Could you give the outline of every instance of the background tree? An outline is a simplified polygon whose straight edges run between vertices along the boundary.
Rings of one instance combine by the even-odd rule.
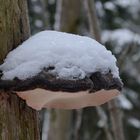
[[[124,135],[122,121],[122,117],[120,109],[118,107],[117,103],[117,99],[116,99],[114,100],[113,100],[108,103],[109,107],[109,111],[112,125],[112,129],[114,136],[115,140],[125,140]],[[101,42],[101,38],[99,26],[98,21],[96,14],[95,3],[93,0],[87,0],[86,2],[85,0],[85,5],[87,9],[87,12],[89,21],[90,31],[92,36],[94,36],[94,37],[97,41]],[[104,127],[107,138],[108,139],[112,139],[112,138],[109,132],[108,126],[107,125]],[[97,113],[100,114],[98,110],[103,108],[97,107]]]
[[[46,11],[47,5],[47,1],[45,0],[28,0],[27,3],[28,1],[29,16],[31,28],[31,34],[34,34],[42,30],[45,30],[47,26],[48,27],[49,27],[49,23],[47,19],[48,19],[48,12]]]
[[[123,80],[124,84],[124,90],[122,91],[123,95],[120,97],[118,101],[119,101],[118,105],[122,110],[121,114],[123,117],[123,121],[125,133],[126,139],[130,140],[133,139],[137,139],[138,136],[139,138],[140,133],[139,131],[140,127],[140,115],[138,109],[140,105],[138,102],[139,98],[140,100],[139,92],[140,89],[138,85],[140,84],[138,78],[139,80],[140,66],[139,68],[140,58],[139,51],[140,41],[139,43],[140,37],[140,33],[139,29],[140,25],[140,20],[136,17],[140,16],[140,1],[136,0],[132,2],[128,0],[129,1],[120,1],[118,0],[115,2],[111,0],[106,0],[108,1],[97,1],[98,5],[101,5],[102,8],[101,8],[104,14],[98,14],[102,28],[103,32],[102,33],[102,40],[109,49],[111,49],[118,59],[118,64],[120,68],[121,76]],[[98,8],[97,12],[99,10],[99,6]],[[135,124],[139,124],[139,125],[135,125]]]
[[[22,140],[39,140],[38,113],[30,108],[26,106],[26,104],[20,99],[15,95],[11,93],[7,93],[3,91],[0,91],[0,139],[3,140],[13,140],[17,139]],[[8,1],[0,0],[1,5],[0,6],[0,62],[2,63],[7,53],[11,50],[18,46],[21,42],[25,40],[29,37],[30,33],[29,23],[28,19],[27,10],[27,5],[26,0],[19,0],[21,1],[14,0]]]

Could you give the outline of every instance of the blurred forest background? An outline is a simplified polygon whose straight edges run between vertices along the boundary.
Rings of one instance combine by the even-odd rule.
[[[38,32],[46,29],[49,30],[57,30],[72,33],[89,36],[94,38],[103,44],[109,49],[111,50],[118,60],[118,65],[120,69],[120,73],[124,86],[122,93],[117,99],[109,103],[97,108],[93,107],[87,108],[80,110],[67,111],[61,110],[44,110],[40,111],[42,140],[140,140],[140,0],[70,0],[28,0],[29,16],[30,20],[31,32],[32,35]]]

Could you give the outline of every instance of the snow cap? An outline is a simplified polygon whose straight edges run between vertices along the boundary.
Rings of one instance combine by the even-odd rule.
[[[114,77],[119,77],[118,67],[116,65],[116,59],[113,54],[102,45],[93,39],[88,37],[71,34],[62,32],[54,31],[42,31],[31,37],[20,45],[14,50],[9,53],[0,68],[3,72],[2,79],[8,80],[12,80],[16,77],[19,79],[24,80],[32,77],[36,75],[44,69],[49,67],[53,65],[54,69],[51,72],[59,78],[68,79],[83,79],[87,75],[89,75],[99,70],[102,73],[108,73],[110,70]]]

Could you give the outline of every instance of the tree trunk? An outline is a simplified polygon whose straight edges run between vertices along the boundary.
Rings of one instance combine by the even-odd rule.
[[[97,20],[95,5],[94,0],[86,0],[85,2],[84,0],[85,7],[87,11],[89,25],[89,29],[90,31],[91,37],[95,37],[95,39],[99,42],[101,42],[100,31],[98,19]]]
[[[122,112],[119,108],[118,106],[117,108],[117,100],[113,100],[108,103],[110,116],[111,118],[112,127],[113,133],[115,140],[125,140],[123,129],[122,116]]]
[[[20,99],[15,95],[11,93],[7,93],[3,91],[0,91],[0,140],[39,140],[38,118],[38,116],[37,112],[26,106],[25,102]],[[2,63],[7,53],[14,48],[23,41],[27,39],[29,37],[30,33],[29,23],[27,13],[27,5],[26,0],[0,0],[0,63]]]
[[[64,110],[66,111],[62,110],[58,110],[54,109],[56,110],[50,110],[50,118],[49,127],[48,140],[69,140],[70,136],[70,125],[71,115],[71,111],[67,110],[68,111]]]
[[[75,33],[77,32],[78,22],[80,18],[80,7],[81,3],[80,1],[82,0],[59,0],[57,3],[56,13],[55,18],[55,23],[54,27],[56,31],[57,30],[65,32]]]

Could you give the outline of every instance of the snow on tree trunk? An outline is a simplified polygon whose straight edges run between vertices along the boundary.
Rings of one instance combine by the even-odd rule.
[[[38,116],[37,112],[26,106],[26,105],[20,98],[15,95],[11,93],[7,93],[3,91],[0,91],[0,140],[37,140],[41,139],[39,137]],[[28,21],[27,10],[27,4],[25,0],[19,0],[21,1],[15,0],[8,0],[5,2],[4,0],[0,0],[0,63],[2,63],[7,53],[14,48],[23,41],[27,39],[28,38],[30,34],[30,30]]]

